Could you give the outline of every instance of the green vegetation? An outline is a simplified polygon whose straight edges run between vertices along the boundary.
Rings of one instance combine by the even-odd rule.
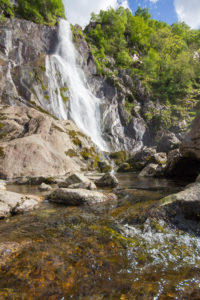
[[[65,14],[64,7],[62,0],[36,0],[32,1],[26,0],[18,0],[16,1],[16,5],[12,5],[9,0],[1,0],[0,7],[0,13],[1,19],[5,17],[12,17],[14,16],[23,18],[38,23],[49,25],[55,25],[59,17],[64,18],[65,18]]]
[[[101,11],[98,15],[92,14],[90,25],[86,27],[85,32],[97,65],[98,72],[103,75],[118,73],[120,69],[129,69],[129,73],[133,80],[136,76],[143,84],[153,100],[159,99],[160,102],[168,106],[177,104],[177,100],[183,101],[187,95],[196,95],[200,85],[200,30],[193,30],[183,23],[176,23],[170,26],[168,24],[151,19],[147,9],[138,8],[134,17],[129,9],[120,8],[116,10]],[[168,120],[168,115],[163,118]],[[148,118],[154,117],[149,115]]]

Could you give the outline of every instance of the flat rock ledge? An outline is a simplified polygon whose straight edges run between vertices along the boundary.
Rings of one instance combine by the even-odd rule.
[[[35,196],[30,196],[7,191],[0,191],[0,219],[3,219],[12,215],[30,211],[38,207],[39,199],[40,201],[39,197]]]
[[[85,204],[96,204],[108,201],[113,201],[117,200],[117,196],[113,194],[109,193],[110,194],[105,194],[97,191],[93,191],[82,189],[75,189],[59,188],[52,193],[48,195],[47,199],[51,202],[62,204],[69,206],[79,206]]]

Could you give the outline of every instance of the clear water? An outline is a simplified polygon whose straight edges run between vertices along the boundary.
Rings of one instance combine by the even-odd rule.
[[[88,207],[70,207],[58,206],[44,202],[39,209],[25,215],[16,216],[0,222],[0,299],[142,299],[200,299],[200,242],[199,238],[170,227],[162,221],[158,221],[148,218],[144,218],[146,211],[161,198],[171,192],[170,185],[173,189],[180,189],[183,183],[170,181],[157,180],[154,190],[153,181],[145,182],[145,188],[136,189],[134,185],[135,174],[124,175],[120,176],[120,187],[125,193],[125,189],[132,193],[130,198],[122,197],[117,203],[109,203]],[[9,189],[39,194],[38,187],[21,187],[11,186]]]

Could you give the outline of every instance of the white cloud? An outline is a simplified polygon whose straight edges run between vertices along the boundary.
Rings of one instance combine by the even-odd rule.
[[[64,6],[65,4],[66,15],[71,24],[78,24],[82,26],[88,25],[90,18],[92,12],[97,13],[101,10],[105,10],[110,7],[115,8],[120,7],[118,6],[123,6],[128,9],[128,0],[76,0],[63,0]]]
[[[155,3],[159,2],[157,1],[159,0],[150,0],[150,2]]]
[[[175,8],[178,18],[179,21],[184,22],[193,28],[199,28],[200,26],[200,1],[198,0],[174,0],[174,4]]]

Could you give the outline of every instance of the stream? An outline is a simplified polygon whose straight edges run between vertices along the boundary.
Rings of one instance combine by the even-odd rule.
[[[120,183],[116,193],[119,197],[118,203],[107,203],[90,206],[74,207],[59,206],[44,201],[39,208],[27,214],[15,216],[0,222],[0,299],[57,299],[61,300],[72,299],[94,300],[115,299],[125,300],[130,299],[200,299],[200,238],[190,235],[167,224],[162,220],[156,220],[146,217],[146,213],[153,204],[164,196],[181,190],[187,182],[162,179],[139,178],[134,174],[117,174]],[[36,186],[14,186],[8,186],[8,190],[22,193],[41,194]]]

